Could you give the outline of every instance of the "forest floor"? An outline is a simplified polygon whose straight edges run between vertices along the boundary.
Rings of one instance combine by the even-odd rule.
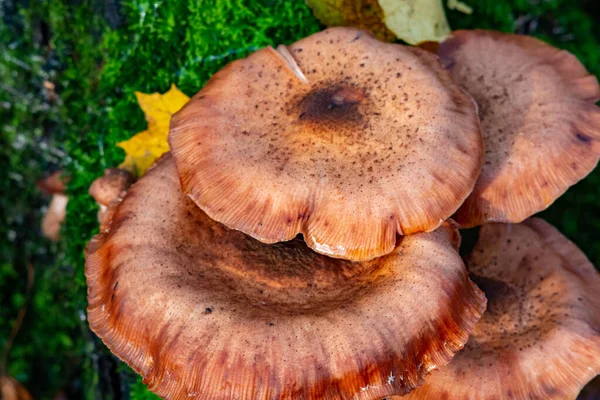
[[[290,43],[322,28],[302,1],[250,0],[215,0],[210,3],[196,0],[29,0],[0,0],[0,124],[1,128],[0,165],[0,298],[0,350],[5,349],[20,311],[26,315],[7,356],[6,372],[24,384],[38,398],[51,398],[62,391],[70,398],[141,399],[153,398],[135,374],[110,354],[89,330],[86,320],[86,289],[83,274],[83,248],[97,229],[96,205],[87,193],[90,183],[108,167],[117,166],[125,154],[114,145],[147,127],[133,92],[165,92],[173,82],[189,96],[197,92],[211,74],[230,61],[268,44]],[[590,71],[600,77],[600,13],[594,0],[464,0],[475,10],[471,16],[447,10],[452,28],[487,28],[535,35],[578,56]],[[598,169],[541,214],[584,250],[596,266],[600,264],[600,173]],[[40,218],[49,199],[36,191],[35,182],[46,173],[61,169],[69,175],[68,194],[70,198],[61,241],[53,244],[40,236]],[[33,289],[27,291],[27,270],[35,272]]]

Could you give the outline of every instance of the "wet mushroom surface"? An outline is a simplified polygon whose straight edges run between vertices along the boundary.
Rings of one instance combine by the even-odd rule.
[[[447,364],[456,351],[460,350],[485,307],[485,295],[470,281],[457,249],[460,238],[455,227],[445,222],[437,231],[404,237],[388,256],[362,263],[330,258],[313,252],[300,239],[268,246],[238,231],[231,230],[207,217],[181,190],[173,158],[167,155],[129,190],[122,202],[109,208],[110,220],[86,248],[86,274],[88,289],[88,317],[91,328],[115,354],[142,375],[150,390],[167,399],[378,399],[391,394],[402,394],[414,389],[431,369]]]
[[[439,45],[438,52],[444,66],[450,70],[454,79],[472,95],[479,107],[485,154],[481,175],[472,193],[453,218],[464,227],[472,227],[488,222],[519,222],[548,207],[571,186],[591,172],[597,164],[600,157],[600,109],[595,104],[600,98],[600,88],[596,77],[590,74],[573,54],[551,46],[533,37],[482,30],[455,31]]]
[[[427,377],[423,386],[401,399],[476,399],[480,400],[503,399],[575,399],[584,385],[600,372],[600,275],[582,252],[552,226],[540,219],[530,219],[520,224],[488,224],[481,228],[479,241],[466,261],[470,276],[486,294],[488,301],[487,310],[476,326],[465,347],[455,357],[450,364]]]
[[[455,84],[436,56],[418,48],[380,42],[366,32],[350,28],[330,28],[288,46],[268,47],[230,64],[215,74],[203,89],[172,119],[169,141],[184,191],[212,218],[267,243],[290,240],[301,233],[309,247],[322,254],[357,261],[368,260],[388,253],[395,248],[397,236],[433,230],[454,213],[470,193],[480,172],[482,157],[482,141],[476,109],[472,98]]]

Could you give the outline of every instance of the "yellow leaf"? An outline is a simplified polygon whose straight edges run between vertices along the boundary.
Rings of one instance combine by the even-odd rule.
[[[158,93],[146,94],[138,92],[135,93],[138,102],[145,115],[148,125],[148,129],[138,133],[129,139],[125,141],[117,143],[117,146],[126,151],[126,158],[118,167],[131,171],[138,177],[142,176],[151,165],[163,154],[169,150],[167,140],[169,129],[170,120],[173,114],[180,110],[190,99],[173,84],[170,89],[162,95]]]

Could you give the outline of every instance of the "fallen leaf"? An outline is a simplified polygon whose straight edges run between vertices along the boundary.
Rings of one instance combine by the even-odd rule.
[[[379,0],[379,3],[384,13],[384,21],[387,27],[399,38],[410,44],[417,44],[426,41],[441,41],[450,34],[450,28],[446,18],[444,8],[441,0]]]
[[[126,154],[125,160],[118,167],[130,171],[137,177],[141,177],[152,164],[163,154],[169,150],[167,139],[171,117],[178,111],[189,101],[189,97],[182,92],[173,84],[169,90],[163,94],[156,93],[148,94],[137,92],[135,94],[140,107],[143,111],[148,124],[148,129],[138,133],[129,139],[125,141],[117,143],[117,146],[125,150]]]
[[[450,28],[446,18],[442,0],[307,0],[307,3],[321,22],[328,26],[353,26],[369,30],[382,40],[393,41],[396,37],[410,44],[417,44],[427,41],[440,41],[450,34]],[[453,5],[464,8],[464,4],[454,0]]]
[[[312,10],[315,16],[325,25],[329,27],[336,26],[349,26],[356,27],[370,31],[376,35],[381,40],[391,42],[396,39],[395,34],[388,29],[383,21],[384,14],[377,0],[307,0],[307,4]]]

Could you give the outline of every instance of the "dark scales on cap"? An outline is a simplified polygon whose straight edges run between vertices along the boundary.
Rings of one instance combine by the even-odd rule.
[[[351,28],[331,28],[290,45],[263,49],[232,63],[214,75],[204,88],[173,118],[169,139],[184,191],[212,218],[266,243],[286,241],[301,233],[310,248],[322,254],[355,261],[362,261],[386,254],[395,247],[397,235],[434,230],[454,212],[471,191],[480,170],[482,147],[479,123],[473,101],[451,78],[435,56],[421,49],[379,42],[370,35]]]
[[[321,88],[317,88],[302,97],[295,108],[295,112],[299,113],[298,119],[301,121],[312,122],[320,125],[332,130],[336,128],[342,128],[341,134],[344,135],[343,126],[350,125],[355,129],[360,127],[364,120],[360,107],[364,99],[365,95],[364,90],[344,84],[332,84]]]

